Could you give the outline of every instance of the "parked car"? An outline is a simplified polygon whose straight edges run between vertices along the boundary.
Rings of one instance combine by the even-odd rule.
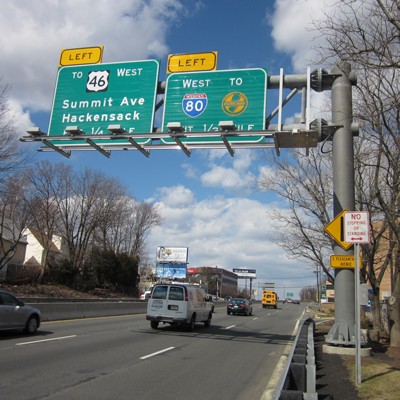
[[[6,291],[0,290],[0,331],[9,330],[22,330],[29,334],[34,334],[40,326],[41,318],[40,311],[34,307],[27,305]]]
[[[211,305],[212,314],[213,312],[214,314],[215,306],[214,301],[215,297],[209,294],[207,295],[208,301]]]
[[[212,313],[212,306],[205,291],[197,286],[193,286],[182,284],[156,284],[153,289],[147,304],[147,310],[146,319],[150,321],[150,324],[153,329],[157,329],[160,322],[169,324],[186,326],[188,330],[193,331],[197,322],[203,322],[205,327],[209,327],[211,323]]]
[[[147,290],[140,296],[140,300],[148,300],[151,294],[152,288],[151,288]]]
[[[237,314],[252,315],[252,304],[247,299],[241,298],[233,298],[228,302],[227,307],[227,313],[228,315],[233,314]]]

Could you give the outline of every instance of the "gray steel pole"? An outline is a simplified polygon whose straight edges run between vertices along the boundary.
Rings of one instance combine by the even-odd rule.
[[[331,73],[341,75],[333,81],[331,92],[332,108],[332,124],[344,126],[337,130],[333,138],[333,180],[334,202],[334,217],[344,209],[351,211],[355,210],[354,167],[353,135],[351,130],[352,116],[352,87],[350,79],[351,65],[342,61],[333,67]],[[354,280],[354,269],[336,269],[335,274],[335,321],[326,338],[326,343],[355,346],[355,309]],[[353,255],[353,249],[345,250],[336,244],[333,252],[338,255]]]

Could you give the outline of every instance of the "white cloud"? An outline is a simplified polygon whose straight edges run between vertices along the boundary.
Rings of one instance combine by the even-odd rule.
[[[248,183],[239,172],[233,169],[215,165],[208,171],[203,174],[201,178],[203,185],[211,187],[215,187],[232,190],[238,193],[244,190],[248,189]]]
[[[180,185],[173,187],[167,187],[159,188],[158,190],[161,202],[172,209],[184,207],[187,207],[195,203],[194,195],[190,190]]]
[[[34,124],[31,121],[29,111],[24,111],[19,103],[12,99],[8,99],[7,102],[8,108],[9,108],[7,121],[9,119],[12,123],[15,129],[15,133],[19,135],[20,131],[24,132]]]
[[[33,111],[50,111],[61,49],[87,47],[105,45],[103,61],[121,61],[146,59],[150,57],[161,57],[168,53],[166,38],[169,23],[175,20],[178,14],[183,11],[183,6],[176,0],[121,0],[113,2],[108,0],[65,0],[61,1],[47,0],[21,0],[2,2],[2,9],[0,15],[0,55],[2,62],[2,76],[5,83],[10,83],[12,97],[21,104],[23,108],[29,107]]]
[[[167,39],[168,32],[173,23],[178,23],[179,16],[191,16],[207,3],[202,1],[154,0],[89,0],[19,0],[2,2],[0,17],[0,53],[3,82],[10,84],[10,105],[17,118],[18,129],[24,131],[31,125],[29,112],[43,111],[48,112],[51,108],[59,58],[61,49],[104,45],[104,62],[112,62],[164,57],[169,51]],[[181,185],[156,189],[154,196],[150,201],[158,204],[166,222],[150,234],[149,253],[154,255],[157,245],[189,246],[190,266],[215,265],[228,269],[243,267],[256,269],[260,280],[278,277],[290,280],[290,276],[304,274],[304,265],[289,260],[274,241],[274,227],[266,218],[269,205],[245,198],[254,184],[255,151],[238,150],[233,158],[224,150],[204,151],[201,156],[207,167],[186,163],[182,165],[188,178],[195,179],[204,186],[224,189],[225,193],[234,193],[237,197],[215,197],[200,201],[195,197],[198,192]],[[288,0],[277,3],[276,12],[271,18],[276,47],[292,54],[296,69],[304,73],[304,66],[309,53],[309,33],[304,28],[303,13],[316,15],[322,0]]]
[[[291,55],[293,68],[295,72],[304,73],[304,71],[316,57],[315,46],[323,43],[324,38],[317,35],[313,21],[322,20],[326,17],[326,11],[339,4],[336,0],[283,0],[275,2],[275,12],[269,19],[272,29],[271,36],[273,37],[275,47],[280,51]]]
[[[164,224],[151,232],[148,249],[150,254],[155,254],[156,247],[160,245],[189,247],[189,263],[190,267],[203,266],[216,266],[230,270],[234,268],[247,268],[256,269],[258,282],[266,282],[272,278],[285,279],[286,285],[299,286],[299,282],[290,278],[307,275],[312,279],[312,273],[305,270],[304,265],[296,261],[292,261],[287,258],[281,248],[274,242],[275,228],[267,219],[267,213],[271,205],[263,204],[257,201],[241,198],[228,198],[216,197],[201,201],[196,201],[188,190],[180,186],[165,188],[159,192],[158,204],[165,219]],[[185,206],[170,200],[184,197],[188,199]]]
[[[244,195],[250,193],[254,184],[254,176],[251,170],[252,164],[255,160],[255,152],[243,150],[235,152],[235,157],[232,158],[225,153],[225,157],[217,159],[214,152],[210,154],[210,159],[213,160],[210,164],[209,169],[201,175],[201,183],[207,187],[221,188],[234,193]]]

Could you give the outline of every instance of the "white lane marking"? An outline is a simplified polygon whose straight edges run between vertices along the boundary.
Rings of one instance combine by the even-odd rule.
[[[27,342],[18,343],[16,344],[17,346],[22,345],[34,344],[39,343],[51,341],[61,340],[66,339],[72,338],[78,336],[76,335],[69,335],[71,336],[67,336],[54,338],[39,340]]]
[[[223,328],[227,330],[232,328],[236,326],[237,325],[233,325]]]
[[[158,355],[171,350],[175,349],[175,347],[170,347],[147,355],[145,356],[140,357],[141,361],[142,360]]]

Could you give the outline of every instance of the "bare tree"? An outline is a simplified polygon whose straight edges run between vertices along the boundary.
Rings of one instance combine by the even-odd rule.
[[[104,220],[105,224],[101,224],[99,228],[102,234],[104,248],[110,248],[118,253],[125,252],[131,256],[136,256],[143,260],[145,253],[145,243],[151,228],[160,225],[163,221],[157,206],[146,203],[140,203],[131,198],[125,196],[118,199],[118,205],[116,208],[116,212],[112,214],[113,219],[108,221]]]
[[[25,175],[30,184],[30,192],[28,200],[32,214],[31,224],[30,228],[35,229],[36,233],[39,237],[41,243],[43,247],[43,259],[40,268],[40,272],[37,280],[40,282],[45,274],[49,262],[48,258],[53,245],[53,235],[58,234],[58,224],[60,219],[58,205],[60,197],[60,187],[61,181],[56,177],[60,177],[59,171],[66,171],[66,177],[71,170],[57,164],[53,164],[46,161],[38,162],[33,168],[26,170]]]
[[[321,156],[317,150],[311,150],[308,157],[298,150],[292,150],[285,153],[289,156],[279,158],[274,155],[267,155],[267,160],[272,163],[273,167],[262,174],[258,183],[262,190],[274,192],[285,199],[287,207],[271,211],[269,218],[275,221],[278,226],[285,229],[277,229],[278,240],[280,244],[292,258],[303,258],[308,260],[313,268],[322,267],[329,280],[333,283],[333,276],[331,272],[329,261],[329,254],[332,253],[333,243],[324,232],[324,227],[329,223],[332,207],[332,183],[330,158]]]
[[[25,167],[28,163],[32,161],[32,156],[27,152],[22,150],[17,138],[14,123],[15,116],[12,114],[8,99],[8,87],[2,84],[0,77],[0,185],[7,185],[7,180],[11,175]]]
[[[0,79],[0,270],[13,258],[29,221],[30,214],[25,199],[24,192],[26,181],[17,172],[27,165],[30,157],[21,151],[15,132],[14,121],[14,117],[10,110],[7,94],[8,87],[2,84]]]
[[[21,243],[26,229],[29,226],[31,218],[31,211],[28,203],[25,198],[26,182],[17,175],[9,177],[6,185],[2,185],[0,191],[0,270],[12,260],[17,251],[18,247]]]
[[[130,251],[129,254],[132,256],[143,256],[145,249],[145,242],[147,238],[151,228],[161,225],[163,221],[162,217],[157,206],[145,202],[143,203],[137,203],[134,208],[134,214],[132,220],[131,240],[130,241],[131,243],[129,247]]]
[[[108,213],[114,206],[111,200],[115,195],[123,192],[122,185],[115,180],[108,178],[102,173],[89,169],[84,170],[83,172],[75,173],[68,169],[64,168],[59,176],[60,188],[60,196],[57,201],[58,205],[59,217],[58,228],[62,235],[66,240],[72,265],[77,271],[81,268],[91,246],[93,242],[94,233],[97,228],[107,217]]]
[[[305,287],[300,290],[300,299],[303,301],[307,301],[314,300],[314,302],[317,298],[317,291],[315,288]]]

